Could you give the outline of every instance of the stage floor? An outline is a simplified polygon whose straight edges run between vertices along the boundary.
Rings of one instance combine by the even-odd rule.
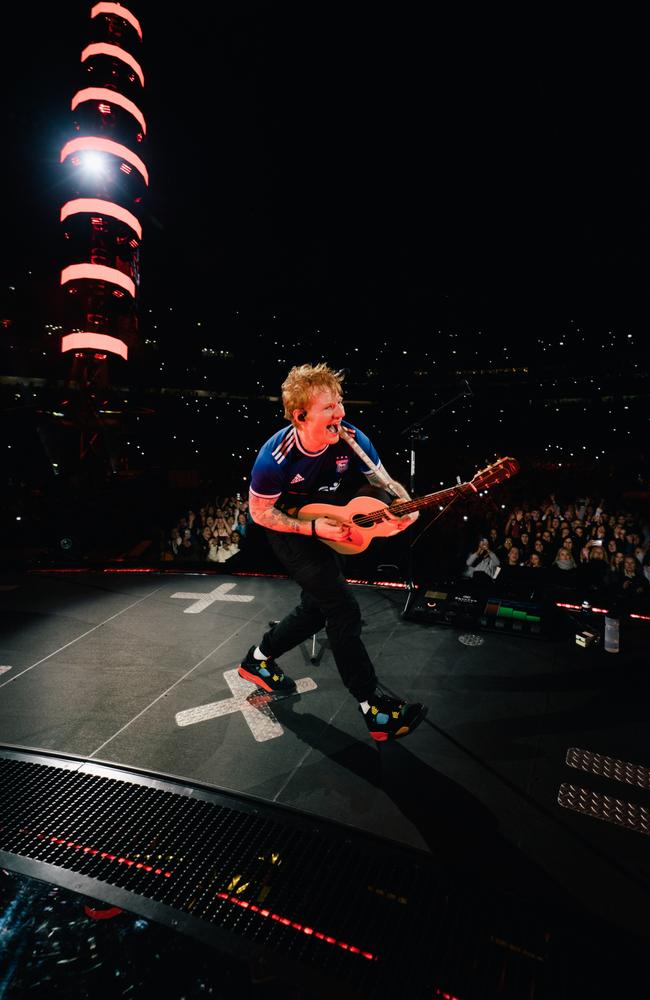
[[[290,580],[225,576],[82,573],[4,574],[0,580],[3,631],[0,652],[0,742],[6,746],[52,751],[199,782],[327,818],[429,852],[452,867],[533,901],[539,898],[649,937],[648,774],[649,678],[646,634],[630,636],[618,655],[577,648],[571,634],[553,640],[416,625],[402,619],[403,591],[355,586],[365,622],[364,637],[381,681],[404,697],[428,704],[428,719],[407,739],[386,745],[372,745],[356,704],[341,684],[323,633],[317,637],[315,665],[310,642],[284,656],[282,668],[298,682],[300,694],[269,701],[235,673],[239,660],[269,625],[296,604],[298,590]],[[571,748],[642,766],[638,771],[613,766],[612,778],[595,773],[604,765],[578,753],[572,759],[584,769],[566,764]],[[608,820],[565,807],[581,801]]]

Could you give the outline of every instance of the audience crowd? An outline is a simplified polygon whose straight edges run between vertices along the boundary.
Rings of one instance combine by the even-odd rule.
[[[547,571],[546,576],[556,584],[592,591],[606,592],[613,596],[636,596],[650,594],[650,522],[622,509],[611,509],[604,499],[580,498],[562,503],[552,494],[537,505],[524,502],[505,511],[501,517],[494,514],[488,518],[486,532],[466,558],[464,572],[467,577],[496,579],[504,572],[512,578],[521,567]]]
[[[214,502],[207,502],[196,510],[190,509],[179,518],[162,544],[161,558],[165,561],[177,561],[223,563],[235,556],[246,546],[246,537],[251,522],[248,502],[238,494],[234,496],[217,497]]]
[[[463,574],[477,580],[515,583],[522,569],[541,570],[545,579],[554,585],[589,592],[606,593],[611,598],[650,596],[650,521],[615,505],[588,497],[561,502],[552,493],[538,504],[523,501],[499,512],[496,506],[486,516],[484,532],[473,549],[464,557]],[[165,561],[201,563],[226,563],[249,545],[251,520],[248,500],[237,494],[206,501],[196,508],[185,511],[161,542],[161,558]]]

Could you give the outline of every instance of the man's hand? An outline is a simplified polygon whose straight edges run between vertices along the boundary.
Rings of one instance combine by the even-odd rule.
[[[405,530],[419,518],[419,511],[415,511],[401,517],[393,514],[389,505],[387,513],[395,520],[395,525],[399,531]],[[409,501],[411,499],[405,488],[398,481],[390,480],[389,485],[393,492],[397,493],[398,499],[395,503],[399,503],[399,500]]]
[[[315,528],[316,536],[323,539],[340,542],[349,541],[351,536],[350,526],[328,517],[321,517],[315,518]]]
[[[386,511],[392,520],[395,527],[400,531],[406,530],[419,516],[419,511],[414,512],[403,516],[399,516],[392,513],[390,505]]]

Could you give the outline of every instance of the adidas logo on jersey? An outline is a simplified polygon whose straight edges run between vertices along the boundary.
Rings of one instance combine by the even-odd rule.
[[[298,473],[291,481],[291,485],[304,481],[304,477]]]

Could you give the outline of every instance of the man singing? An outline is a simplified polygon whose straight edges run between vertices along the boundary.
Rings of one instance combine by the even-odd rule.
[[[238,674],[268,692],[292,693],[296,683],[283,674],[276,660],[325,626],[334,659],[344,685],[357,700],[371,737],[378,742],[403,737],[413,731],[426,715],[426,707],[418,703],[408,703],[382,688],[361,638],[361,616],[359,606],[344,578],[343,557],[319,539],[344,542],[350,538],[350,526],[323,515],[311,521],[297,519],[297,510],[316,495],[322,503],[344,493],[345,484],[362,475],[372,487],[386,488],[386,472],[370,469],[340,434],[341,424],[374,464],[380,468],[379,456],[367,436],[344,420],[341,390],[343,375],[323,363],[292,368],[282,386],[284,414],[291,424],[274,435],[261,447],[252,471],[249,510],[254,521],[265,528],[273,551],[302,590],[300,604],[262,637],[258,646],[251,648],[239,666]],[[405,530],[418,515],[395,518],[395,530]],[[410,499],[404,487],[390,479],[391,490],[402,499]]]

